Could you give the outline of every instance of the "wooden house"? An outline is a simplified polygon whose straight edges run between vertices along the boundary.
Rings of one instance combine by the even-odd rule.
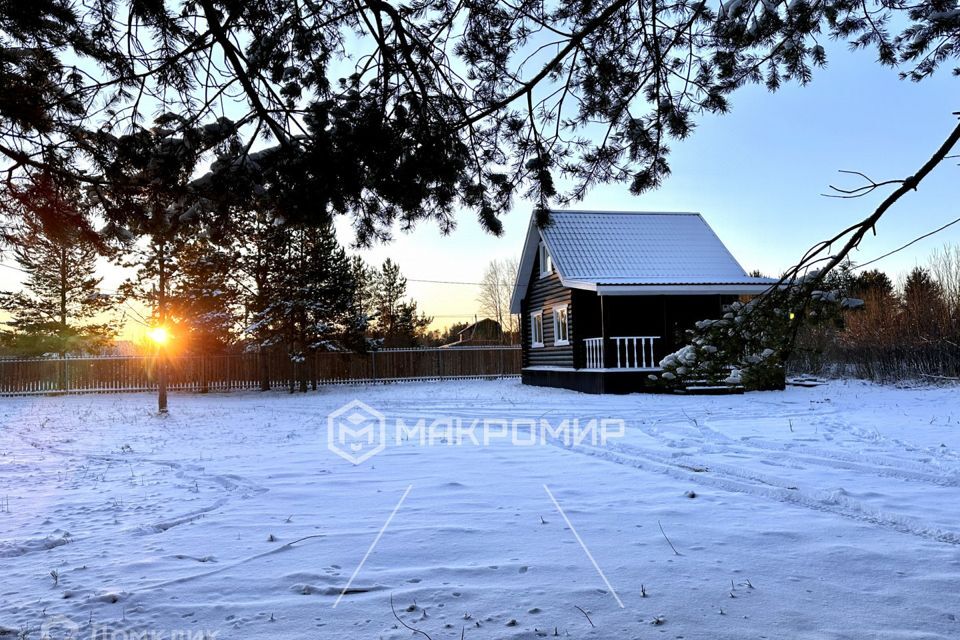
[[[441,348],[459,348],[469,346],[482,346],[499,345],[503,344],[503,331],[499,322],[489,318],[485,318],[468,325],[458,332],[458,340],[441,346]]]
[[[768,289],[776,280],[748,275],[699,213],[606,212],[569,210],[552,212],[550,224],[541,229],[531,220],[511,301],[511,312],[521,314],[522,379],[525,384],[568,388],[591,393],[625,393],[650,389],[649,374],[660,370],[659,361],[685,344],[685,332],[698,320],[721,317],[724,306],[744,295],[756,295]]]

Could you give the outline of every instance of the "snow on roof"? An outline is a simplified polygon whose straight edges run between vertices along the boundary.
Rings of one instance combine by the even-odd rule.
[[[532,220],[512,305],[518,309],[531,273],[536,246],[543,240],[564,285],[583,288],[638,286],[657,286],[661,294],[668,286],[687,287],[694,285],[735,285],[748,289],[773,284],[774,279],[750,277],[713,231],[700,214],[683,212],[622,212],[564,210],[551,212],[551,224],[538,230]]]
[[[558,211],[552,214],[552,223],[540,231],[553,259],[564,278],[597,282],[636,283],[657,282],[688,283],[740,281],[748,276],[699,213],[677,213]]]

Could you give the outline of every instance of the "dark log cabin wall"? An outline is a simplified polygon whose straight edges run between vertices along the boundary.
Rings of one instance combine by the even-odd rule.
[[[523,367],[540,366],[565,367],[570,368],[574,366],[573,351],[573,343],[576,336],[575,327],[577,320],[571,303],[571,290],[562,286],[555,268],[550,275],[540,278],[539,254],[535,260],[527,292],[523,301],[521,319],[524,355]],[[568,329],[571,345],[555,346],[553,319],[553,309],[563,305],[568,305]],[[532,348],[532,334],[531,313],[539,310],[543,311],[543,347]]]

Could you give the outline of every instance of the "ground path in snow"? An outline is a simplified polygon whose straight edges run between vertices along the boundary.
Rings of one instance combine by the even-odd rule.
[[[505,380],[338,387],[304,395],[250,393],[172,396],[170,416],[154,415],[147,394],[2,399],[0,410],[0,636],[141,633],[170,637],[410,638],[412,633],[395,619],[389,600],[404,623],[439,638],[529,638],[554,635],[593,638],[960,638],[960,401],[955,388],[892,388],[853,382],[727,397],[589,396]],[[532,447],[495,437],[486,447],[435,437],[430,447],[408,437],[355,466],[327,449],[327,415],[351,400],[362,400],[392,423],[475,426],[515,421],[521,433],[540,422],[623,420],[623,433],[605,442],[548,440]],[[612,593],[581,545],[585,545],[617,594]]]

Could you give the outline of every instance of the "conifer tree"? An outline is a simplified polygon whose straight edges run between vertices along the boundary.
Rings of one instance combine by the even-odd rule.
[[[230,135],[217,125],[194,127],[187,118],[164,112],[150,129],[139,127],[121,139],[108,167],[112,188],[108,190],[96,189],[97,203],[108,219],[105,234],[123,239],[126,250],[124,266],[136,268],[136,275],[122,286],[124,294],[146,302],[151,308],[154,322],[163,325],[173,323],[176,319],[171,303],[182,252],[189,241],[201,242],[209,222],[210,204],[204,197],[204,192],[221,187],[216,184],[205,189],[191,181],[202,150],[211,145],[226,145]]]
[[[903,313],[909,335],[915,339],[938,339],[950,329],[949,314],[942,288],[927,270],[921,267],[914,267],[905,280],[903,291]]]
[[[365,318],[357,308],[358,300],[351,262],[338,242],[332,225],[316,227],[276,224],[269,213],[247,213],[243,230],[236,229],[233,241],[237,244],[232,262],[238,272],[235,291],[246,312],[245,331],[252,348],[264,354],[283,349],[293,363],[300,390],[307,390],[313,353],[320,351],[349,349],[362,340]]]
[[[24,223],[12,237],[14,258],[26,275],[19,292],[3,294],[2,307],[13,316],[10,324],[14,330],[2,334],[3,343],[20,354],[34,356],[53,352],[62,357],[75,353],[94,353],[112,340],[116,333],[114,326],[105,317],[113,305],[113,297],[100,292],[101,278],[96,275],[97,249],[75,230],[63,229],[48,231],[37,225]]]
[[[180,247],[178,259],[179,270],[172,286],[170,306],[172,322],[176,325],[185,350],[197,354],[224,354],[235,341],[239,317],[236,288],[233,284],[233,264],[229,254],[206,237],[202,236],[187,241]]]
[[[347,333],[344,337],[344,346],[350,350],[363,352],[370,349],[372,340],[366,336],[374,315],[373,300],[376,272],[358,254],[349,258],[349,270],[352,282],[353,292],[351,307],[351,323]]]
[[[375,315],[373,333],[386,347],[411,347],[419,344],[427,327],[432,322],[432,318],[426,316],[418,311],[416,302],[407,298],[407,282],[398,265],[388,258],[374,276],[372,307]]]
[[[282,323],[287,333],[287,347],[292,361],[297,364],[300,390],[306,391],[309,368],[303,366],[316,351],[342,350],[341,340],[353,326],[352,306],[354,298],[354,286],[346,253],[337,241],[332,224],[321,227],[298,228],[291,231],[285,267],[280,274],[273,308],[282,315]]]
[[[275,312],[274,305],[278,298],[279,274],[282,273],[287,244],[290,240],[290,230],[284,226],[273,208],[266,202],[254,201],[229,213],[227,224],[222,227],[218,242],[230,263],[230,276],[225,283],[238,305],[240,317],[240,338],[246,350],[258,354],[261,390],[270,390],[269,356],[283,341],[282,314]]]

